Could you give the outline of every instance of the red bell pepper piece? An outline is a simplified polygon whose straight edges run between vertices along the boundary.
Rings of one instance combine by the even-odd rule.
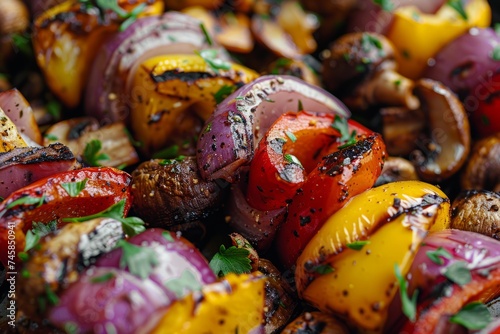
[[[331,114],[317,113],[302,111],[285,113],[278,118],[260,142],[252,161],[250,168],[247,195],[247,201],[253,207],[259,210],[273,210],[285,207],[300,187],[307,180],[307,174],[313,170],[325,155],[337,150],[343,143],[342,135],[335,125],[336,116]],[[345,131],[349,133],[364,134],[372,132],[354,121],[345,122]]]
[[[127,173],[111,167],[94,167],[60,173],[40,180],[28,186],[15,191],[0,204],[0,260],[7,268],[18,260],[17,254],[25,249],[25,235],[32,227],[32,222],[47,223],[56,220],[59,228],[63,223],[61,219],[65,218],[86,216],[100,212],[121,200],[125,200],[124,215],[130,210],[132,197],[128,186],[132,177]],[[75,184],[85,180],[85,184],[81,190],[73,192],[65,189],[71,184]]]
[[[323,158],[322,163],[308,175],[307,180],[297,191],[290,204],[287,220],[279,229],[276,239],[276,247],[281,263],[290,268],[295,262],[302,251],[312,237],[329,217],[344,205],[352,197],[372,187],[381,173],[383,162],[387,154],[381,135],[375,134],[357,136],[357,142],[353,145],[341,149]]]

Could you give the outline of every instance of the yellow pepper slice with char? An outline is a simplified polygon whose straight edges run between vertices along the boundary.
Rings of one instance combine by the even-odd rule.
[[[199,55],[182,54],[184,55],[167,55],[154,57],[144,62],[139,66],[130,88],[132,102],[130,108],[131,127],[137,140],[143,143],[142,148],[148,155],[166,146],[174,133],[178,138],[183,127],[190,130],[197,121],[202,124],[211,114],[219,102],[225,97],[244,84],[254,80],[259,76],[256,72],[241,65],[216,58],[203,57]],[[209,53],[216,50],[202,50]]]
[[[222,281],[205,286],[200,293],[193,293],[175,302],[166,309],[165,313],[151,334],[173,334],[188,333],[193,334],[212,333],[216,334],[250,333],[257,330],[263,325],[265,288],[265,277],[258,273],[238,275],[230,274],[224,277]]]
[[[407,6],[401,7],[395,10],[392,24],[387,34],[387,36],[393,43],[397,50],[396,57],[398,64],[399,73],[412,79],[418,79],[427,65],[428,60],[434,56],[441,48],[454,39],[464,33],[470,28],[475,27],[486,27],[490,25],[491,21],[491,8],[486,0],[471,0],[463,7],[466,17],[462,17],[458,11],[448,4],[444,4],[435,14],[427,14],[420,12],[415,6]]]
[[[19,147],[26,147],[28,146],[24,139],[21,136],[16,126],[12,121],[0,107],[0,152],[7,152]]]
[[[381,331],[388,315],[388,307],[398,290],[396,277],[394,273],[394,264],[398,265],[403,275],[407,273],[420,243],[429,231],[442,230],[449,227],[450,219],[449,213],[450,201],[442,191],[436,187],[419,181],[401,181],[387,184],[367,191],[355,197],[329,219],[309,243],[297,261],[296,280],[299,295],[308,302],[322,311],[340,315],[362,330]]]
[[[102,48],[103,43],[110,35],[118,32],[122,19],[115,14],[112,18],[108,17],[105,21],[101,17],[101,9],[93,8],[87,11],[82,10],[83,3],[78,0],[68,0],[46,11],[36,18],[33,28],[33,44],[36,60],[45,77],[47,84],[55,95],[68,107],[75,107],[79,104],[87,79],[90,67],[96,55]],[[164,3],[160,0],[149,1],[140,0],[133,3],[123,0],[119,0],[118,5],[128,13],[141,4],[147,5],[138,17],[161,14],[164,9]]]

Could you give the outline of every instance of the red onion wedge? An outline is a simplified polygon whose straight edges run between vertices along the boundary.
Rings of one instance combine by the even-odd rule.
[[[196,248],[190,242],[174,233],[161,229],[155,228],[151,228],[142,233],[135,236],[128,240],[129,244],[150,248],[156,255],[157,263],[149,274],[148,278],[157,284],[163,291],[168,299],[172,301],[183,296],[187,291],[175,291],[169,287],[167,282],[189,276],[189,280],[196,286],[200,287],[212,283],[216,281],[216,276],[210,268],[207,261]],[[107,267],[120,268],[120,261],[123,255],[122,249],[118,248],[98,259],[96,263],[96,267]]]
[[[285,112],[303,110],[335,114],[346,118],[350,117],[350,112],[342,102],[332,95],[321,88],[309,84],[296,77],[268,75],[259,78],[250,83],[243,86],[220,103],[211,117],[207,120],[198,140],[197,149],[197,159],[201,175],[206,179],[214,179],[221,178],[231,182],[235,182],[235,174],[239,167],[249,163],[253,157],[254,151],[261,139],[276,119]]]
[[[72,285],[60,295],[59,303],[49,311],[49,320],[57,326],[67,330],[68,324],[76,328],[79,333],[89,332],[100,333],[148,333],[157,322],[163,313],[158,311],[167,308],[175,301],[195,291],[199,291],[206,285],[216,282],[216,278],[207,261],[193,245],[183,238],[165,230],[152,228],[127,240],[118,242],[119,247],[98,259],[94,267],[87,269],[78,282]]]
[[[17,148],[11,151],[4,153],[0,153],[0,197],[5,198],[15,191],[36,181],[55,174],[77,168],[78,164],[73,154],[70,149],[62,144],[58,143],[45,147],[35,148],[31,147]]]
[[[122,32],[109,39],[94,61],[87,87],[85,98],[85,107],[86,113],[97,118],[103,123],[107,123],[115,121],[122,121],[128,118],[129,112],[128,106],[131,101],[130,90],[131,82],[139,65],[148,59],[156,56],[170,54],[190,54],[197,50],[209,48],[218,48],[211,39],[207,41],[207,36],[203,31],[200,21],[187,15],[176,12],[169,12],[161,16],[152,16],[139,19]],[[226,58],[227,54],[221,49],[219,53]],[[139,87],[136,89],[145,89],[145,87]]]
[[[476,301],[487,302],[500,296],[500,242],[492,238],[478,233],[454,229],[440,231],[429,234],[423,241],[417,252],[407,277],[407,293],[410,299],[418,288],[416,322],[411,322],[402,315],[401,298],[395,298],[390,306],[391,315],[386,327],[387,332],[399,332],[403,325],[402,332],[421,333],[451,333],[448,319],[468,304]]]
[[[491,28],[472,28],[466,33],[460,36],[446,45],[438,52],[430,66],[424,72],[423,76],[429,78],[440,81],[461,96],[470,92],[474,94],[471,90],[481,84],[490,91],[489,83],[485,81],[500,69],[500,61],[494,57],[494,50],[500,47],[500,36]]]
[[[227,207],[227,213],[230,218],[229,225],[232,231],[239,233],[253,245],[259,252],[266,252],[270,247],[277,231],[280,225],[286,218],[286,208],[282,208],[268,211],[263,211],[252,208],[248,203],[245,197],[246,190],[242,181],[240,184],[233,184],[231,187],[231,196],[229,196]]]
[[[62,293],[57,304],[49,311],[48,318],[53,324],[69,333],[94,333],[98,334],[113,333],[131,334],[140,331],[145,333],[149,331],[143,326],[151,321],[151,317],[156,310],[166,305],[167,298],[161,288],[151,280],[137,277],[125,271],[111,268],[93,268],[86,271],[80,278],[78,282],[72,285]]]

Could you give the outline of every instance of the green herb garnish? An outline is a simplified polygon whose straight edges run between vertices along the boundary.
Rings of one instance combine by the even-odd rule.
[[[251,261],[248,257],[250,253],[247,249],[242,248],[238,248],[234,246],[227,248],[223,245],[221,245],[218,252],[214,255],[209,264],[214,273],[219,277],[225,276],[230,273],[242,274],[243,273],[249,273],[251,270]]]
[[[48,234],[57,230],[57,221],[53,220],[45,224],[41,222],[33,222],[31,229],[27,231],[25,238],[25,244],[24,253],[35,247],[39,242],[41,238]]]
[[[179,146],[177,145],[172,145],[170,146],[155,153],[154,153],[152,157],[155,159],[172,159],[178,156],[179,152]]]
[[[140,218],[136,217],[128,217],[124,218],[125,198],[111,206],[107,209],[101,212],[91,215],[82,217],[68,218],[63,218],[62,221],[65,222],[75,222],[79,223],[98,218],[111,218],[115,220],[120,221],[125,234],[129,236],[133,236],[142,232],[145,230],[144,223]]]
[[[72,197],[74,197],[78,196],[85,187],[88,180],[87,178],[81,181],[66,183],[61,183],[61,187]]]
[[[217,73],[221,70],[227,70],[231,69],[231,64],[221,59],[217,58],[218,53],[217,50],[211,49],[203,49],[205,50],[196,51],[194,52],[198,55],[206,62],[213,71]]]
[[[460,16],[463,20],[468,20],[468,16],[464,8],[464,4],[463,4],[462,0],[448,0],[447,3],[447,5],[454,9]]]
[[[236,90],[236,86],[232,85],[224,85],[214,94],[214,98],[217,104],[219,104],[232,93]]]
[[[373,3],[380,6],[384,11],[391,11],[394,9],[394,5],[391,0],[373,0]]]
[[[492,59],[496,61],[500,61],[500,45],[496,45],[493,50],[491,56]]]
[[[479,302],[473,302],[464,306],[458,313],[454,315],[450,318],[450,322],[458,324],[463,326],[470,330],[479,330],[484,328],[492,321],[492,317],[487,307],[483,303]]]
[[[100,153],[101,149],[102,149],[102,145],[101,141],[96,139],[92,139],[85,147],[83,154],[83,158],[85,162],[86,162],[91,166],[96,167],[101,166],[100,161],[104,161],[110,159],[108,155],[104,153]]]
[[[432,251],[430,250],[426,252],[427,257],[433,262],[439,265],[443,265],[445,263],[444,262],[443,258],[450,259],[454,258],[453,257],[448,251],[441,247],[440,247],[435,250]]]
[[[407,282],[402,276],[399,266],[395,263],[394,269],[395,275],[399,285],[400,296],[402,305],[402,309],[403,313],[407,316],[410,321],[415,322],[416,318],[416,310],[417,304],[418,290],[415,290],[410,300],[408,296],[407,287]]]
[[[115,274],[111,272],[109,272],[100,276],[94,277],[91,279],[91,283],[101,283],[106,282],[110,280],[115,277]]]
[[[346,246],[351,249],[359,251],[360,250],[366,245],[370,244],[370,241],[368,240],[359,240],[352,243],[348,243]]]
[[[202,31],[205,37],[207,44],[211,46],[214,44],[212,39],[208,31],[203,23],[200,23],[200,28]]]
[[[60,139],[56,136],[51,134],[45,134],[44,137],[51,141],[57,141]]]
[[[126,269],[127,267],[131,274],[132,274],[143,279],[148,278],[154,267],[159,263],[156,252],[152,248],[148,247],[143,247],[132,244],[124,240],[119,240],[117,244],[117,248],[122,248],[122,255],[120,261],[120,269]]]
[[[21,205],[36,205],[36,207],[40,207],[43,203],[45,199],[45,195],[41,196],[43,197],[34,197],[28,196],[22,197],[10,203],[6,206],[6,209],[10,209],[16,206]]]
[[[285,131],[286,136],[294,143],[295,143],[297,139],[295,135],[291,132],[289,131]]]
[[[329,274],[334,272],[334,268],[329,264],[321,264],[323,265],[318,265],[313,268],[312,271],[321,275]]]
[[[301,168],[303,167],[301,163],[298,158],[291,154],[285,154],[284,157],[285,161],[292,164],[295,164],[301,167]]]
[[[334,121],[331,126],[338,131],[339,131],[340,135],[340,142],[343,142],[344,144],[339,146],[339,150],[353,145],[357,142],[356,137],[356,131],[349,132],[349,129],[348,120],[337,115],[336,114]]]
[[[451,281],[462,286],[470,282],[472,278],[470,271],[467,267],[467,263],[464,261],[457,261],[446,268],[444,275],[447,278]]]
[[[184,270],[181,277],[172,279],[164,283],[165,287],[170,290],[174,292],[179,299],[188,293],[193,291],[197,291],[201,290],[202,286],[195,276],[192,271],[188,270]]]

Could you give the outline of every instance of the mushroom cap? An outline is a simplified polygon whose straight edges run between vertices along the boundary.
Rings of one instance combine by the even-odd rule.
[[[387,38],[380,34],[364,32],[346,34],[337,39],[332,45],[329,53],[325,58],[323,62],[323,82],[326,88],[339,96],[345,96],[351,94],[356,86],[368,79],[381,70],[395,69],[396,65],[393,45]]]

